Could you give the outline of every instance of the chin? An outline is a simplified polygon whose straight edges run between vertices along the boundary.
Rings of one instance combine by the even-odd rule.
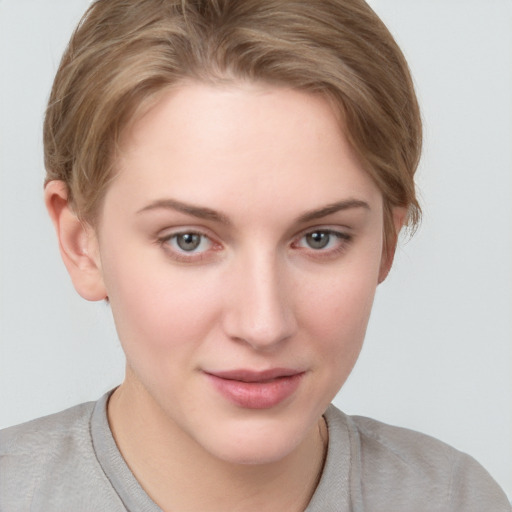
[[[241,446],[239,445],[217,449],[214,455],[221,460],[230,464],[251,466],[273,464],[285,459],[297,447],[289,444],[277,446],[273,443],[270,447],[267,440],[263,440],[254,446]]]
[[[274,419],[273,420],[237,423],[221,430],[217,436],[212,430],[209,436],[201,444],[215,457],[228,463],[243,465],[262,465],[275,463],[288,457],[308,436],[312,431],[311,427],[304,425],[292,425],[288,422]]]

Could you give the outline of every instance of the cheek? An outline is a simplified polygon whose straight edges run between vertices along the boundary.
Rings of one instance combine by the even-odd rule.
[[[363,342],[375,295],[378,273],[378,264],[372,265],[361,265],[349,272],[340,271],[338,275],[331,276],[331,280],[323,285],[323,292],[319,294],[318,287],[303,291],[304,301],[301,306],[303,313],[303,321],[307,323],[313,341],[323,361],[327,367],[346,368],[350,371],[358,356]]]
[[[354,347],[359,347],[363,340],[372,307],[374,295],[374,289],[370,288],[366,288],[359,290],[359,294],[353,287],[348,293],[343,290],[338,290],[338,292],[327,297],[325,301],[316,306],[317,313],[315,321],[316,328],[319,335],[319,339],[323,339],[327,345],[333,344],[340,349]]]
[[[107,287],[118,334],[128,359],[154,359],[163,361],[163,357],[171,351],[175,357],[179,358],[183,351],[191,351],[207,333],[215,316],[215,296],[205,290],[209,288],[205,282],[202,287],[196,285],[192,276],[182,272],[173,272],[170,266],[147,261],[145,265],[143,260],[127,258],[123,261],[137,261],[137,265],[119,263],[104,270],[108,276]]]
[[[313,341],[316,345],[316,373],[318,380],[318,384],[322,390],[322,394],[328,402],[332,401],[344,384],[352,371],[358,359],[363,343],[372,306],[375,286],[361,286],[357,288],[352,287],[337,289],[328,297],[329,305],[319,309]]]

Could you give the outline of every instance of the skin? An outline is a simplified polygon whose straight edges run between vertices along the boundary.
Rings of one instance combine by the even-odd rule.
[[[107,191],[96,227],[78,221],[68,205],[65,184],[52,181],[46,188],[46,202],[58,233],[62,255],[78,293],[90,300],[109,299],[127,362],[126,379],[109,400],[109,420],[116,442],[132,471],[153,500],[165,510],[304,510],[317,484],[327,446],[327,432],[321,416],[352,370],[360,351],[377,286],[390,269],[392,253],[383,253],[383,206],[381,194],[351,150],[338,117],[324,98],[301,92],[262,84],[234,83],[224,87],[190,83],[170,91],[126,132],[117,162],[117,175]],[[254,409],[231,402],[215,387],[207,374],[237,369],[260,371],[282,367],[301,373],[297,390],[273,407]],[[394,211],[395,228],[400,229],[404,211]],[[183,245],[189,232],[199,244]]]

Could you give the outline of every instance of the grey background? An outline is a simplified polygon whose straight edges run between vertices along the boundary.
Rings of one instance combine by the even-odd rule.
[[[512,497],[512,151],[512,2],[508,0],[371,0],[371,4],[391,29],[409,60],[416,81],[425,123],[425,150],[417,180],[425,213],[422,227],[411,241],[401,243],[391,275],[379,289],[365,347],[357,366],[335,403],[348,413],[365,415],[425,432],[477,457]],[[43,166],[42,161],[41,126],[45,103],[61,53],[88,0],[0,0],[0,428],[98,397],[123,379],[123,358],[107,305],[83,301],[74,291],[58,255],[57,243],[42,203]]]

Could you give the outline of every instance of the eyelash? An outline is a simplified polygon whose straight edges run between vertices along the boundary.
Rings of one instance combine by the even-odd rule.
[[[191,229],[172,233],[158,238],[157,241],[172,258],[177,261],[187,263],[198,263],[208,258],[211,250],[216,251],[221,249],[222,245],[216,242],[208,235],[202,232]],[[351,234],[341,231],[325,228],[308,229],[293,240],[291,247],[301,251],[307,251],[312,258],[323,259],[331,259],[344,252],[353,239]],[[204,250],[198,252],[194,249],[193,251],[187,251],[182,248],[176,247],[172,247],[171,243],[178,244],[178,237],[188,235],[201,237],[200,245],[207,239],[209,247]],[[326,248],[322,247],[317,249],[300,245],[301,241],[315,234],[326,235],[330,237],[326,245],[331,244],[333,236],[336,243],[335,247]]]

